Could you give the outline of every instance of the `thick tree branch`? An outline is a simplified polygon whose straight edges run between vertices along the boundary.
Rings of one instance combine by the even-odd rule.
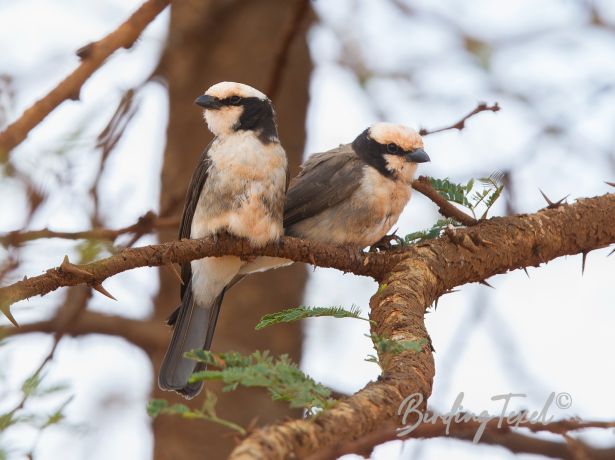
[[[147,0],[123,23],[115,30],[100,40],[89,44],[76,51],[81,60],[80,65],[44,97],[36,102],[2,132],[0,132],[0,158],[5,157],[11,150],[25,139],[30,131],[58,106],[67,99],[78,100],[81,88],[87,79],[102,65],[105,60],[119,48],[130,48],[146,27],[169,4],[171,0]]]
[[[45,274],[25,279],[0,289],[0,307],[6,312],[12,303],[36,295],[43,295],[60,287],[80,284],[99,285],[108,277],[138,267],[167,265],[171,263],[182,263],[208,256],[235,255],[245,258],[261,255],[280,257],[368,276],[380,281],[395,264],[405,259],[431,266],[438,263],[439,295],[456,286],[470,282],[476,282],[511,269],[538,265],[559,256],[586,252],[612,244],[615,240],[615,193],[604,196],[580,200],[574,204],[541,210],[536,214],[493,218],[466,229],[451,230],[444,237],[422,244],[384,253],[364,253],[354,249],[285,237],[277,244],[271,244],[259,249],[252,248],[245,240],[222,235],[216,239],[185,240],[122,250],[108,258],[80,266],[71,264],[66,258],[60,267],[47,270]]]
[[[466,229],[453,231],[439,239],[400,251],[405,256],[385,277],[378,292],[371,300],[372,332],[395,340],[423,340],[425,344],[419,353],[408,351],[392,356],[380,356],[383,373],[379,380],[371,383],[347,400],[309,420],[294,420],[256,430],[235,449],[230,458],[234,460],[302,458],[321,450],[365,435],[376,430],[385,422],[394,418],[401,402],[407,396],[417,393],[423,396],[424,402],[430,396],[434,374],[434,362],[424,321],[424,312],[433,301],[448,290],[465,283],[481,281],[492,275],[527,266],[535,266],[561,256],[604,247],[615,242],[615,193],[599,197],[579,200],[575,204],[542,210],[534,214],[493,218]]]
[[[300,262],[313,263],[319,266],[336,268],[362,275],[377,276],[378,273],[384,273],[391,261],[385,254],[367,254],[355,249],[339,247],[285,236],[279,243],[273,243],[258,249],[252,248],[247,240],[224,235],[220,235],[216,238],[176,241],[135,248],[124,249],[105,259],[82,265],[74,265],[65,258],[64,262],[58,267],[47,270],[44,274],[19,281],[9,286],[0,288],[0,307],[5,307],[17,301],[36,295],[43,295],[61,287],[81,284],[100,285],[106,278],[130,269],[147,266],[160,266],[172,263],[182,263],[208,256],[236,255],[245,258],[261,255],[285,258]]]
[[[436,291],[433,287],[437,281],[426,266],[418,271],[404,261],[387,276],[379,291],[370,301],[372,326],[372,333],[398,340],[424,340],[426,344],[419,353],[409,351],[393,356],[378,356],[384,371],[378,382],[371,382],[359,392],[313,419],[305,420],[294,420],[256,430],[233,451],[229,459],[236,460],[304,458],[311,454],[344,441],[357,438],[378,429],[382,423],[395,417],[400,403],[406,396],[415,393],[430,395],[435,368],[427,333],[423,321],[424,308],[435,299]],[[419,278],[423,275],[428,276],[431,280],[425,283]],[[419,288],[411,291],[407,287],[416,283]]]
[[[0,337],[10,337],[32,333],[56,333],[63,327],[62,331],[64,335],[77,336],[92,334],[103,334],[122,338],[146,350],[163,350],[169,343],[168,329],[161,323],[145,320],[136,320],[120,316],[108,315],[87,310],[80,313],[76,319],[66,326],[59,324],[58,318],[26,324],[19,327],[0,327]]]

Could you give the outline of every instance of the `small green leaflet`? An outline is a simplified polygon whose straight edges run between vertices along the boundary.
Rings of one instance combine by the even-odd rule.
[[[472,178],[464,185],[453,183],[448,178],[442,179],[428,178],[436,191],[449,201],[460,205],[470,210],[473,216],[477,219],[477,211],[480,204],[485,207],[480,219],[484,219],[495,202],[500,196],[504,187],[503,185],[504,173],[500,171],[496,171],[488,176],[476,179],[482,188],[475,191],[476,181]]]
[[[404,237],[404,243],[409,245],[410,244],[416,244],[426,240],[433,239],[439,237],[442,233],[444,229],[450,225],[454,227],[458,227],[462,224],[451,218],[446,219],[439,219],[430,229],[416,232],[409,234]]]
[[[475,181],[471,180],[464,186],[453,183],[447,178],[443,179],[438,179],[430,177],[429,179],[434,189],[435,189],[449,201],[468,207],[470,204],[467,199],[467,195],[472,188]]]
[[[472,214],[474,218],[477,218],[477,211],[479,206],[484,209],[481,215],[480,219],[485,219],[489,211],[499,197],[500,197],[504,187],[501,183],[505,175],[501,172],[494,172],[490,176],[477,179],[471,179],[464,185],[451,182],[448,178],[440,179],[429,177],[430,183],[437,192],[449,201],[467,208]],[[436,238],[440,236],[445,228],[450,225],[456,228],[463,225],[450,217],[446,219],[440,219],[429,229],[419,231],[408,234],[404,238],[404,244],[416,244],[427,240]],[[480,184],[481,190],[475,190],[477,181]]]
[[[325,316],[339,318],[355,318],[367,321],[369,320],[360,316],[361,312],[357,307],[353,305],[350,310],[346,310],[339,306],[331,307],[318,307],[302,306],[281,311],[263,316],[259,322],[255,327],[256,331],[275,324],[292,322],[311,317],[320,317]]]
[[[380,363],[377,355],[382,356],[385,355],[396,355],[402,352],[411,350],[417,353],[421,351],[423,346],[427,342],[423,339],[415,341],[411,340],[395,340],[375,334],[367,335],[372,341],[377,352],[376,355],[369,355],[364,361],[373,362],[380,365]]]
[[[200,419],[219,424],[245,435],[247,431],[239,425],[224,419],[218,417],[215,410],[217,399],[215,395],[205,389],[205,399],[200,409],[192,409],[183,404],[169,404],[166,400],[160,399],[154,399],[150,401],[147,406],[147,411],[148,415],[154,418],[163,415],[173,415],[180,416],[187,419]]]
[[[226,384],[222,391],[234,391],[238,386],[253,387],[262,387],[267,389],[272,399],[288,402],[291,408],[304,408],[310,411],[316,408],[326,409],[332,407],[336,401],[330,397],[330,390],[303,373],[290,359],[286,354],[276,358],[272,357],[267,351],[263,352],[258,351],[246,356],[235,352],[221,353],[214,353],[203,350],[195,350],[185,354],[186,357],[207,364],[208,369],[194,373],[188,381],[193,382],[209,380],[220,380]]]

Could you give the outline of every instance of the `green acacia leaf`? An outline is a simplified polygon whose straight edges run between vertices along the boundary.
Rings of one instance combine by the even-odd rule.
[[[361,313],[359,308],[353,305],[349,311],[339,306],[327,307],[320,307],[302,306],[288,309],[263,316],[255,327],[256,331],[275,324],[292,322],[313,317],[321,317],[325,316],[337,318],[351,318],[362,319],[368,321],[368,319],[360,317]]]
[[[189,357],[197,357],[199,361],[208,363],[208,369],[193,373],[189,381],[194,382],[209,380],[218,380],[224,383],[223,391],[232,391],[240,386],[266,388],[272,399],[287,402],[291,408],[304,408],[310,410],[317,408],[329,408],[336,402],[330,398],[330,390],[303,373],[293,361],[286,355],[275,358],[266,352],[257,351],[245,357],[235,352],[223,353],[200,352],[196,350],[185,355]]]

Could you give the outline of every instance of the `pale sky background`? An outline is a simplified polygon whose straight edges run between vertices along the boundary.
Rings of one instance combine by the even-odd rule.
[[[552,198],[594,196],[609,191],[604,181],[615,181],[615,3],[594,2],[609,27],[590,27],[583,1],[557,0],[503,2],[438,0],[406,1],[422,13],[409,19],[389,1],[321,0],[312,3],[321,17],[309,35],[315,69],[312,77],[306,155],[350,141],[370,123],[384,119],[417,127],[438,127],[451,123],[483,101],[500,103],[502,112],[476,115],[462,132],[448,132],[426,137],[425,143],[432,160],[418,172],[463,182],[502,169],[512,169],[516,212],[532,212],[544,206],[539,187]],[[615,323],[615,262],[606,249],[589,254],[585,274],[581,277],[581,256],[562,258],[540,268],[497,276],[489,280],[496,290],[472,284],[440,299],[437,311],[427,314],[427,326],[435,346],[436,374],[431,406],[446,412],[459,392],[465,392],[464,407],[469,411],[498,413],[500,406],[489,399],[503,393],[527,393],[528,397],[511,405],[515,409],[539,410],[549,393],[565,391],[573,397],[568,411],[552,410],[553,415],[611,420],[615,418],[615,371],[613,327]],[[46,375],[46,384],[64,382],[70,386],[62,397],[48,398],[47,405],[54,408],[67,394],[76,396],[67,409],[69,427],[50,427],[39,439],[35,453],[38,459],[150,459],[152,452],[150,425],[144,410],[152,383],[149,362],[141,350],[120,339],[91,336],[63,339]],[[118,52],[84,85],[81,103],[64,103],[13,152],[14,164],[50,195],[29,227],[76,231],[87,227],[92,206],[87,195],[100,155],[93,147],[94,139],[115,108],[122,91],[140,83],[155,67],[168,27],[168,10],[151,25],[132,50]],[[108,33],[142,2],[135,0],[0,1],[0,72],[12,75],[17,94],[10,121],[52,87],[78,64],[73,50]],[[140,109],[108,162],[100,191],[104,222],[111,227],[127,225],[150,209],[157,210],[161,161],[167,117],[165,88],[151,82],[139,93]],[[303,369],[320,382],[345,392],[354,392],[379,375],[377,365],[363,361],[372,351],[365,321],[316,319],[306,321]],[[16,404],[19,384],[36,368],[53,343],[50,336],[34,335],[12,339],[0,349],[0,411]],[[149,315],[157,285],[156,270],[143,268],[113,277],[105,286],[120,300],[114,303],[96,293],[91,305],[98,311],[138,318]],[[358,306],[366,313],[377,284],[368,279],[319,268],[311,275],[304,304]],[[451,440],[391,442],[375,450],[374,458],[513,458],[507,450]],[[74,241],[46,240],[27,245],[17,278],[38,273],[59,263],[65,253],[75,254]],[[0,182],[0,233],[21,228],[26,217],[24,191],[17,182],[1,177]],[[417,193],[397,224],[401,235],[429,227],[439,217],[434,206]],[[63,290],[18,304],[13,311],[19,322],[50,317],[64,295]],[[32,429],[18,428],[0,439],[0,447],[12,449],[11,459],[21,459],[37,437]],[[492,45],[482,49],[483,60],[465,51],[460,30]],[[585,432],[582,437],[601,447],[615,444],[613,431],[600,434]],[[368,78],[362,83],[348,63],[360,61]],[[73,147],[65,150],[66,140],[82,126]],[[492,214],[504,213],[506,196],[494,207]],[[559,135],[542,132],[545,124],[560,131]],[[141,238],[139,246],[156,241],[152,236]]]

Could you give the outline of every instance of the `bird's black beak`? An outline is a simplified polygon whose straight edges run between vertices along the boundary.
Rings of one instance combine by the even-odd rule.
[[[211,96],[206,95],[202,95],[196,98],[195,103],[196,104],[206,109],[216,110],[221,108],[222,104],[218,98]]]
[[[405,155],[407,156],[404,157],[409,161],[416,163],[430,162],[430,158],[426,152],[422,149],[417,149]]]

